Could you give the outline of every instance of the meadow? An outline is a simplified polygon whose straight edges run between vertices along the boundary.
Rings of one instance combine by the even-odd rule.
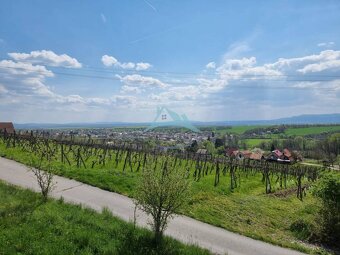
[[[278,138],[280,134],[281,135],[288,136],[299,136],[314,135],[323,133],[336,132],[340,132],[340,125],[324,125],[312,126],[314,125],[306,126],[293,126],[287,125],[287,127],[283,133],[266,135],[266,138]],[[228,133],[234,134],[241,135],[248,131],[259,128],[263,128],[272,127],[269,125],[246,125],[242,126],[234,126],[223,128],[219,128],[214,131],[220,135],[224,135]],[[214,127],[211,127],[212,130],[214,130]]]
[[[31,191],[22,189],[0,182],[0,254],[28,254],[36,255],[43,254],[63,254],[67,255],[78,254],[138,254],[142,255],[149,254],[186,254],[191,255],[202,254],[211,254],[207,251],[199,248],[195,246],[185,245],[169,237],[165,237],[164,242],[159,246],[155,246],[153,240],[153,235],[151,231],[133,226],[133,224],[125,222],[111,215],[109,211],[104,209],[102,213],[98,213],[92,210],[76,205],[67,204],[60,200],[49,199],[46,203],[42,202],[40,195]]]
[[[332,125],[330,126],[322,126],[308,127],[304,127],[294,128],[292,127],[285,130],[285,134],[289,136],[299,136],[312,135],[329,132],[340,132],[340,125],[335,125],[337,126]]]

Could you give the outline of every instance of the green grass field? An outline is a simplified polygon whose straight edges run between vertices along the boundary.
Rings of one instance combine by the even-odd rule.
[[[233,126],[230,128],[228,128],[216,130],[216,133],[223,135],[227,133],[242,134],[246,131],[257,128],[262,127],[268,127],[266,126],[252,125],[246,126]]]
[[[63,254],[67,255],[76,254],[181,254],[209,254],[209,252],[194,246],[185,245],[170,238],[165,238],[163,244],[159,247],[155,248],[152,238],[152,233],[145,229],[138,228],[134,229],[133,225],[112,216],[109,212],[105,210],[100,214],[88,209],[85,209],[75,205],[66,204],[60,201],[50,199],[47,203],[42,203],[40,195],[27,190],[20,189],[0,182],[0,254],[30,254],[34,255],[43,254]]]
[[[199,182],[192,181],[191,190],[191,196],[188,203],[181,213],[205,222],[254,238],[262,240],[286,247],[292,248],[311,253],[312,251],[308,245],[304,245],[290,229],[291,225],[300,219],[313,220],[320,206],[320,201],[314,197],[308,192],[303,202],[297,199],[294,192],[285,197],[280,197],[272,195],[266,195],[264,185],[261,181],[262,177],[260,174],[251,175],[247,177],[241,176],[241,186],[231,193],[229,186],[230,180],[229,176],[222,176],[218,186],[214,188],[214,175],[212,174],[202,178]],[[64,165],[59,162],[52,163],[54,173],[60,175],[75,179],[104,189],[116,192],[133,197],[135,187],[139,177],[139,173],[131,172],[128,168],[123,174],[121,162],[116,168],[113,163],[107,163],[105,167],[97,166],[92,169],[78,168],[75,166]],[[29,153],[21,151],[17,148],[13,148],[5,149],[4,145],[0,143],[0,155],[11,158],[26,164],[30,164],[32,158],[37,157]],[[292,179],[287,185],[294,186],[295,182]],[[279,190],[278,186],[274,184],[273,189]],[[272,181],[274,182],[276,177],[274,175]]]
[[[331,125],[323,125],[325,126],[297,127],[288,127],[283,134],[283,135],[294,136],[298,136],[311,135],[318,134],[326,132],[340,132],[340,125],[335,125],[337,126]],[[230,128],[228,128],[216,130],[216,134],[223,135],[227,133],[232,133],[240,135],[249,130],[255,129],[258,128],[262,128],[271,127],[268,125],[251,125],[247,126],[233,126]],[[272,134],[267,138],[278,138],[280,134]]]
[[[313,127],[295,128],[288,128],[285,130],[285,134],[291,136],[291,135],[300,136],[309,135],[318,134],[326,132],[340,132],[340,125],[336,125],[338,126],[321,126]]]
[[[245,142],[248,147],[251,148],[257,147],[263,142],[267,142],[271,140],[272,139],[267,138],[263,139],[259,139],[255,138],[253,139],[244,139]]]

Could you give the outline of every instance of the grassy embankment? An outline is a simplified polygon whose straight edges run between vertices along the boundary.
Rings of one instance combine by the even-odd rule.
[[[241,186],[232,192],[229,188],[230,179],[228,175],[221,177],[220,184],[214,188],[214,175],[212,174],[202,178],[199,182],[193,181],[191,187],[191,195],[188,205],[180,212],[184,214],[197,219],[253,238],[262,240],[282,246],[292,248],[311,253],[312,251],[308,246],[301,243],[296,234],[290,230],[292,224],[300,219],[312,222],[320,206],[320,201],[307,192],[307,195],[303,201],[298,200],[293,192],[286,196],[282,196],[268,195],[264,194],[265,187],[261,180],[261,174],[250,175],[249,177],[241,176]],[[64,165],[59,162],[52,162],[53,170],[55,174],[66,176],[104,189],[117,192],[132,197],[139,175],[138,173],[130,172],[128,168],[124,174],[122,171],[122,161],[116,169],[113,162],[107,163],[105,167],[99,166],[95,166],[93,169],[77,168],[74,163],[73,166]],[[6,149],[4,145],[0,143],[0,155],[11,158],[26,164],[30,164],[32,159],[37,157],[29,153],[24,152],[17,148],[12,148]],[[293,179],[288,184],[293,187],[294,183]],[[273,188],[277,190],[280,188],[274,185]],[[274,182],[276,177],[274,176],[272,181]]]
[[[106,209],[100,214],[88,209],[81,208],[81,206],[72,205],[64,203],[60,200],[56,201],[51,199],[46,203],[42,203],[40,195],[27,190],[20,189],[0,182],[0,254],[63,254],[67,255],[76,254],[188,254],[209,254],[209,252],[194,246],[185,245],[170,238],[165,238],[163,245],[157,248],[153,244],[151,232],[145,229],[138,228],[134,229],[133,224],[124,222],[121,220],[112,216]]]

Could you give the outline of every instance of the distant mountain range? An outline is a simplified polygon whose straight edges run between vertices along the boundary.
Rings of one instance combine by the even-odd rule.
[[[220,126],[225,125],[230,126],[253,125],[268,125],[291,124],[340,124],[340,113],[336,113],[334,114],[312,114],[295,116],[286,118],[282,118],[269,120],[251,120],[229,121],[214,121],[210,122],[194,121],[192,123],[197,126],[205,126],[216,125]],[[100,128],[121,127],[121,126],[130,127],[147,126],[151,124],[147,122],[142,123],[124,122],[97,122],[95,123],[67,123],[63,124],[45,123],[26,123],[24,124],[14,123],[15,129],[44,129],[61,128],[59,129],[68,128]]]

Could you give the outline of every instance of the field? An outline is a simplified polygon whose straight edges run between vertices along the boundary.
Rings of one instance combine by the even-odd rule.
[[[284,133],[280,133],[283,135],[292,136],[299,136],[312,135],[319,134],[327,132],[340,132],[340,125],[324,125],[320,126],[300,127],[292,127],[288,125],[287,124],[287,128],[286,128]],[[234,126],[227,128],[221,128],[216,130],[217,134],[223,135],[227,133],[231,133],[239,135],[241,135],[245,132],[254,129],[271,127],[268,125],[246,125],[244,126]],[[270,138],[278,138],[278,134],[272,134],[271,133]]]
[[[340,132],[340,125],[336,125],[338,126],[320,126],[312,127],[294,128],[289,128],[285,130],[285,134],[290,136],[293,135],[298,136],[311,135],[318,134],[326,132]]]
[[[266,139],[259,139],[256,138],[252,139],[244,139],[245,142],[248,147],[252,148],[257,147],[263,142],[268,142],[272,139],[264,138]]]
[[[134,228],[132,224],[124,222],[121,220],[112,216],[109,212],[105,210],[100,214],[88,209],[84,209],[79,206],[67,204],[60,200],[50,200],[46,203],[42,203],[39,195],[30,191],[17,188],[0,182],[0,254],[63,254],[67,255],[76,254],[188,254],[209,254],[208,252],[197,247],[184,245],[184,244],[167,237],[161,247],[154,247],[152,240],[152,233],[146,229]]]
[[[288,190],[287,194],[281,194],[279,185],[273,183],[274,194],[266,194],[262,180],[262,175],[258,173],[250,173],[249,176],[240,176],[239,181],[241,185],[232,192],[230,188],[230,175],[222,176],[219,185],[215,187],[214,182],[215,176],[211,174],[203,177],[198,181],[192,180],[190,200],[181,213],[205,222],[258,239],[307,252],[315,252],[307,245],[303,244],[296,233],[290,230],[294,223],[302,219],[312,223],[320,205],[320,201],[314,197],[307,191],[307,195],[302,202],[296,198],[295,183],[293,179],[287,181]],[[52,160],[52,169],[55,174],[66,176],[108,190],[134,197],[135,186],[141,173],[128,170],[123,171],[123,161],[116,166],[113,162],[107,162],[105,166],[96,165],[92,168],[77,167],[74,163],[70,166]],[[34,154],[20,150],[20,148],[10,148],[6,149],[4,144],[0,144],[0,155],[11,158],[26,164],[32,164],[32,159],[38,160],[38,157]],[[271,180],[275,183],[276,176],[272,175]]]

